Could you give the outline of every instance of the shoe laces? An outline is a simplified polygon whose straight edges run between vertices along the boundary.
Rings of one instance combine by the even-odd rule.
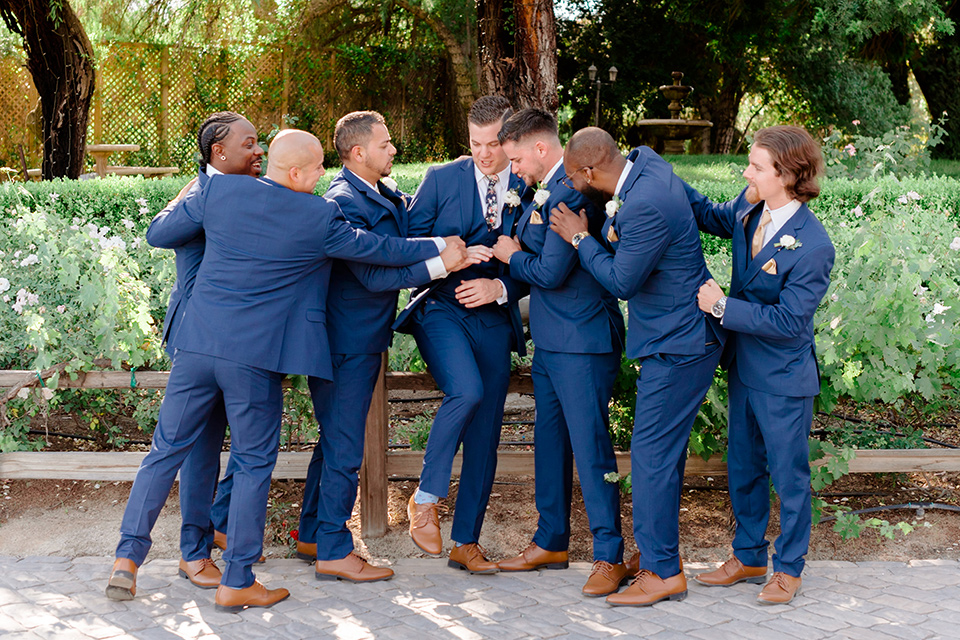
[[[478,556],[482,561],[489,562],[486,556],[486,552],[479,543],[473,543],[464,545],[462,546],[466,548],[467,555],[472,559],[474,559]]]
[[[789,591],[789,586],[784,572],[775,572],[767,586],[774,586],[784,591]]]
[[[217,568],[215,564],[211,558],[201,558],[198,562],[200,563],[196,573],[200,573],[209,567]]]
[[[441,510],[445,513],[447,512],[447,506],[439,503],[428,503],[433,504],[433,508],[415,512],[414,528],[419,528],[427,525],[428,524],[433,524],[439,527],[439,517]]]
[[[614,565],[605,561],[595,561],[590,575],[591,579],[594,575],[598,575],[609,580],[613,580],[613,575]]]
[[[635,578],[630,582],[630,587],[637,585],[641,590],[646,591],[643,583],[650,580],[659,580],[658,576],[652,572],[646,569],[640,569]]]

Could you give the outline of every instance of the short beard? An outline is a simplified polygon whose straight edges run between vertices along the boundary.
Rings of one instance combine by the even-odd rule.
[[[580,193],[593,203],[600,211],[604,210],[606,203],[610,198],[603,192],[593,187],[592,185],[586,184],[580,190],[579,188]]]
[[[746,190],[745,197],[748,203],[755,205],[762,201],[761,200],[758,190],[753,185],[749,185]]]

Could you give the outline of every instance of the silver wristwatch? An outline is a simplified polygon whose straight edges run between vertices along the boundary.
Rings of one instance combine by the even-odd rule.
[[[712,305],[711,310],[711,314],[716,318],[721,319],[724,314],[727,300],[727,296],[723,296],[716,302]]]
[[[582,240],[590,235],[588,231],[582,231],[573,235],[572,240],[571,238],[571,243],[574,249],[578,249],[579,244]]]

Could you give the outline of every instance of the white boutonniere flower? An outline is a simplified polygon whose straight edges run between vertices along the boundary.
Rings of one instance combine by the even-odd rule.
[[[396,191],[398,187],[397,181],[389,177],[382,177],[380,181],[387,188],[392,191]]]
[[[622,205],[622,201],[619,197],[615,196],[611,200],[606,203],[605,208],[605,212],[608,218],[613,218],[616,214]]]
[[[507,206],[514,207],[521,205],[521,198],[516,187],[512,189],[508,190],[504,197],[504,201]]]
[[[542,207],[547,201],[551,195],[549,191],[538,184],[537,189],[535,193],[533,198],[537,208]]]
[[[777,248],[783,249],[794,250],[802,246],[802,243],[798,241],[795,237],[788,235],[784,235],[780,237],[779,241],[773,245]]]

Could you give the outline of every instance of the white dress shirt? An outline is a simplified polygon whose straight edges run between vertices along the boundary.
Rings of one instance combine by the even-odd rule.
[[[495,188],[497,199],[496,217],[493,226],[495,228],[500,227],[502,220],[502,211],[506,194],[508,190],[511,165],[508,163],[507,167],[497,174],[498,178]],[[475,174],[482,211],[486,215],[486,195],[488,190],[489,180],[487,176],[481,172],[478,166],[474,163]]]
[[[549,184],[555,174],[559,170],[563,167],[563,160],[562,155],[560,160],[546,175],[540,183],[544,185]]]
[[[788,222],[799,209],[801,204],[798,200],[794,199],[785,205],[776,209],[772,209],[764,203],[764,209],[770,211],[771,221],[764,229],[764,246],[772,239],[776,236],[777,232]]]
[[[633,166],[633,162],[629,160],[626,160],[626,164],[623,169],[618,180],[614,193],[614,197],[620,197],[622,201],[622,196],[620,196],[620,192],[624,185],[625,181]]]

